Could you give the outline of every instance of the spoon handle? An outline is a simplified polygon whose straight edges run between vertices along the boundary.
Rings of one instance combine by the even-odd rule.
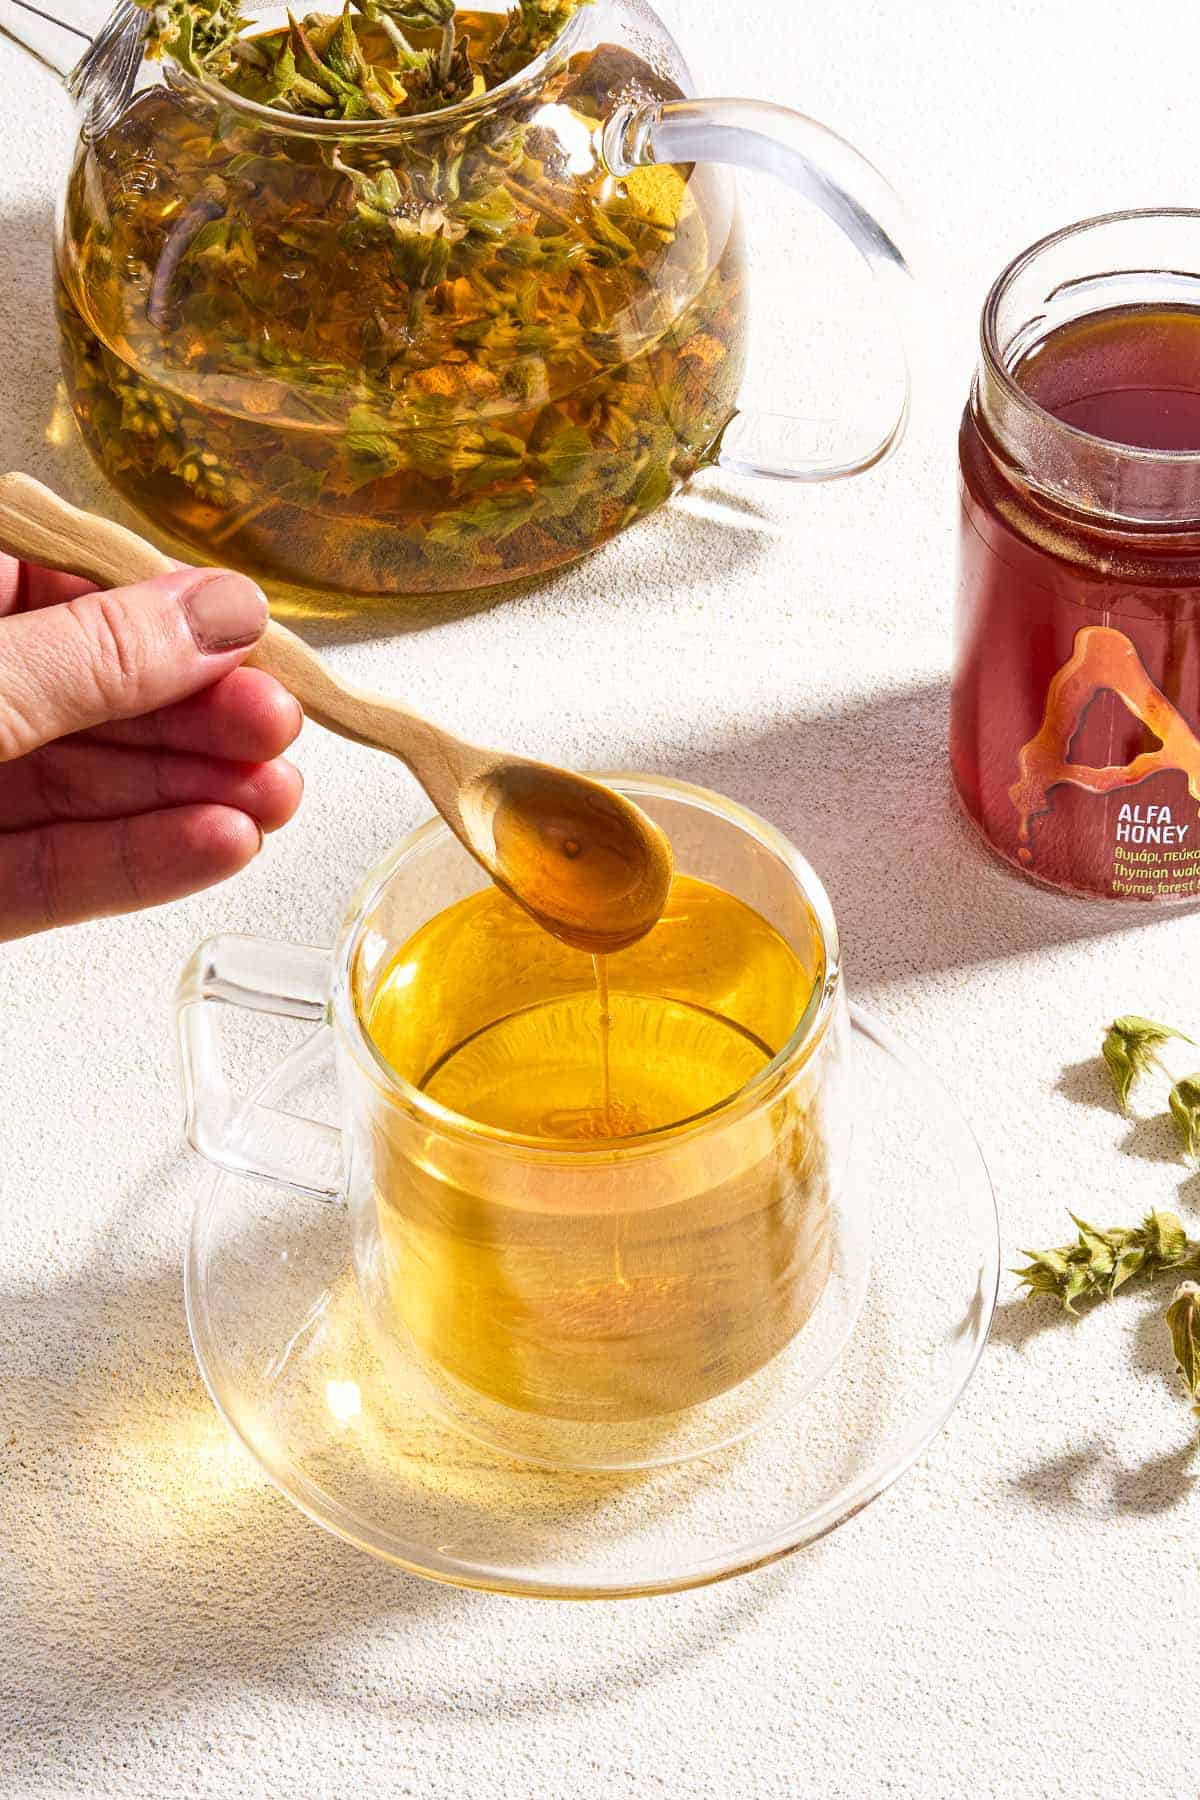
[[[0,474],[0,548],[45,567],[63,569],[108,589],[143,580],[175,568],[172,560],[132,531],[112,521],[74,507],[26,473]],[[273,619],[246,662],[273,675],[295,696],[309,718],[341,736],[398,755],[405,761],[436,733],[433,726],[398,703],[363,693],[340,681],[305,641]]]

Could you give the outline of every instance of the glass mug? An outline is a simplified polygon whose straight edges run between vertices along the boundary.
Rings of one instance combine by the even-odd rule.
[[[188,1141],[214,1163],[350,1209],[353,1264],[376,1344],[393,1383],[467,1434],[509,1454],[559,1468],[621,1470],[681,1461],[733,1443],[797,1405],[842,1350],[866,1287],[869,1223],[859,1196],[847,1197],[850,1108],[849,1025],[835,924],[826,894],[807,863],[775,830],[727,800],[663,778],[613,777],[670,835],[680,869],[727,891],[773,925],[812,982],[806,1009],[776,1056],[741,1090],[699,1117],[636,1137],[571,1144],[515,1136],[450,1112],[395,1074],[373,1045],[362,1024],[398,950],[426,923],[487,882],[440,820],[418,829],[367,879],[346,917],[334,952],[219,936],[197,950],[180,983],[178,1006]],[[341,1129],[235,1098],[223,1068],[218,1021],[230,1006],[308,1020],[325,1030],[337,1068]],[[619,1245],[620,1296],[614,1300],[614,1252]]]
[[[952,766],[963,809],[991,847],[1026,875],[1064,891],[1130,904],[1164,904],[1200,898],[1200,211],[1124,212],[1083,221],[1037,242],[1002,271],[983,308],[980,365],[960,430],[961,546],[951,730]],[[1110,428],[1131,431],[1128,443],[1081,428],[1113,406],[1121,408]]]
[[[79,133],[58,214],[56,284],[64,371],[71,405],[91,453],[120,492],[186,548],[302,590],[372,596],[473,589],[540,574],[585,554],[664,503],[693,473],[710,466],[810,483],[868,470],[900,440],[908,414],[907,382],[870,397],[869,422],[795,419],[741,405],[747,324],[745,257],[732,167],[771,173],[828,215],[869,265],[903,341],[912,331],[907,231],[896,196],[875,169],[834,133],[786,108],[734,99],[698,100],[682,53],[645,0],[596,0],[580,8],[547,53],[491,93],[419,118],[337,121],[276,112],[144,52],[146,11],[123,0],[75,68],[58,68],[78,109]],[[0,0],[5,31],[57,67],[56,27],[19,0]],[[403,272],[388,217],[441,218],[420,276]],[[280,7],[249,10],[264,28],[287,22]],[[396,207],[381,212],[380,181],[394,184]],[[491,224],[478,224],[485,174]]]

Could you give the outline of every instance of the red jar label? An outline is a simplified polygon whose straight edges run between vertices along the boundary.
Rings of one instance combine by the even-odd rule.
[[[1018,858],[1033,871],[1038,869],[1039,850],[1054,844],[1055,789],[1068,785],[1108,802],[1092,828],[1112,837],[1112,892],[1156,898],[1195,892],[1200,879],[1200,837],[1196,830],[1200,797],[1200,742],[1185,719],[1151,679],[1131,638],[1110,626],[1088,626],[1078,631],[1071,659],[1058,670],[1048,688],[1042,728],[1018,753],[1020,774],[1009,795],[1018,816]],[[1159,741],[1159,748],[1143,751],[1128,763],[1091,766],[1071,749],[1094,703],[1104,694],[1119,702]],[[1145,791],[1157,777],[1185,776],[1188,792],[1183,804],[1151,799]],[[1168,792],[1178,789],[1177,781],[1168,780]],[[1064,845],[1052,857],[1059,865]]]
[[[1150,592],[1095,581],[1089,586],[1010,535],[994,516],[981,515],[968,493],[965,506],[956,675],[952,703],[952,762],[963,806],[995,849],[1027,873],[1054,886],[1112,899],[1161,903],[1200,896],[1200,631],[1194,594]]]

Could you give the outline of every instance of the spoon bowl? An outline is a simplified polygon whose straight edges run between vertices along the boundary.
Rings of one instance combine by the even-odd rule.
[[[672,879],[673,859],[666,836],[636,805],[594,780],[542,763],[507,760],[467,787],[460,804],[471,838],[494,845],[489,870],[493,880],[557,938],[594,955],[612,954],[631,945],[647,934],[662,916]]]

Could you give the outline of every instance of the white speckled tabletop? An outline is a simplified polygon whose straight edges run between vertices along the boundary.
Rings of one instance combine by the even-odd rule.
[[[993,1341],[949,1428],[911,1474],[819,1549],[724,1587],[670,1599],[574,1608],[445,1590],[390,1570],[310,1526],[231,1445],[194,1371],[183,1318],[181,1258],[197,1168],[182,1146],[170,1031],[171,986],[192,945],[218,927],[326,942],[356,876],[424,813],[419,794],[380,760],[308,730],[298,751],[309,786],[302,816],[231,886],[163,910],[6,947],[0,971],[0,1794],[139,1796],[571,1796],[847,1797],[1193,1796],[1197,1788],[1195,1700],[1200,1453],[1151,1295],[1071,1326],[1015,1304],[1007,1276]],[[954,431],[985,286],[1014,251],[1060,222],[1119,206],[1197,203],[1194,8],[1037,0],[844,1],[835,8],[663,0],[703,88],[770,96],[832,122],[888,170],[926,231],[940,357],[914,437],[885,470],[854,484],[800,493],[712,476],[637,534],[535,591],[463,612],[433,605],[322,638],[336,665],[480,737],[590,765],[671,771],[733,794],[789,832],[825,876],[844,928],[853,993],[922,1050],[975,1125],[996,1181],[1007,1263],[1021,1243],[1058,1241],[1065,1209],[1116,1217],[1173,1205],[1197,1227],[1200,1199],[1160,1127],[1118,1119],[1093,1060],[1104,1021],[1130,1009],[1200,1027],[1196,917],[1094,911],[1024,886],[985,857],[951,805],[945,747],[954,545]],[[57,365],[48,282],[53,201],[73,130],[55,84],[1,41],[0,467],[26,467],[86,504],[104,496],[76,441],[55,426]],[[780,339],[806,277],[801,229],[756,204],[756,223],[776,221],[782,273],[762,275],[756,321],[768,377],[803,381]]]

